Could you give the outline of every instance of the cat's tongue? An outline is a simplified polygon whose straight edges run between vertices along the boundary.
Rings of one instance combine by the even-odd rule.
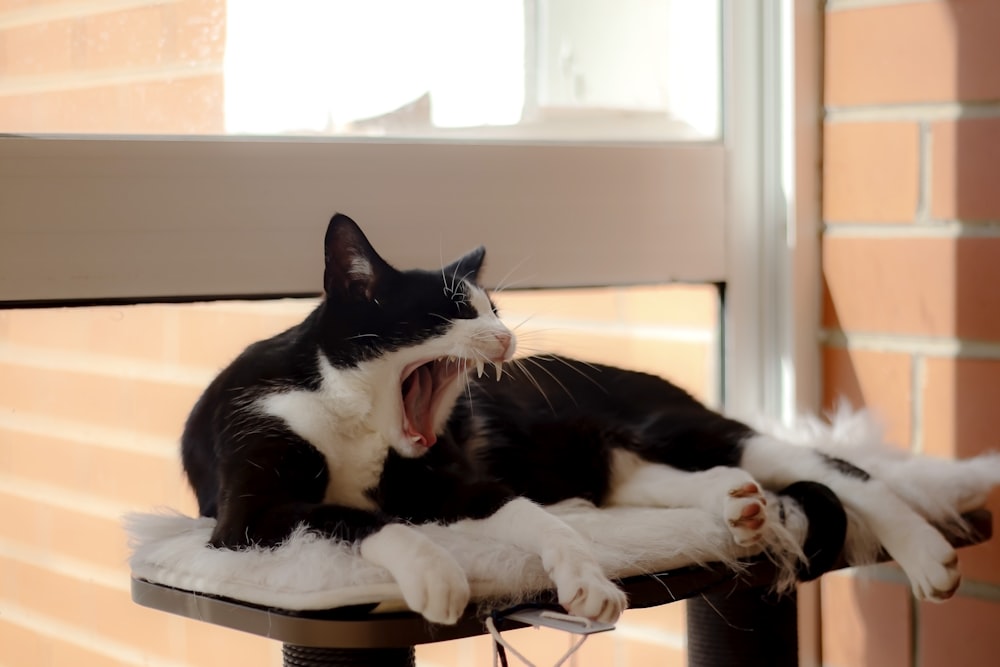
[[[436,436],[433,425],[433,416],[431,412],[434,383],[431,369],[427,364],[414,370],[404,383],[403,390],[404,420],[404,432],[419,444],[429,447],[436,442]]]

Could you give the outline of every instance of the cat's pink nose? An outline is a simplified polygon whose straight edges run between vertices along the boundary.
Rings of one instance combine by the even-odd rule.
[[[504,331],[502,332],[497,332],[493,335],[501,348],[502,352],[502,358],[506,361],[512,359],[516,346],[516,341],[512,333]]]

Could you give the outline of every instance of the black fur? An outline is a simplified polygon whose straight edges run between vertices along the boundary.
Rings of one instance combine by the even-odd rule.
[[[851,477],[865,481],[869,480],[870,476],[867,472],[845,460],[818,451],[818,455],[831,467],[847,477]]]
[[[670,382],[650,375],[553,356],[527,358],[507,373],[499,383],[486,377],[476,380],[474,392],[458,407],[449,427],[462,439],[473,442],[488,440],[489,446],[476,449],[474,456],[495,477],[510,485],[517,493],[546,504],[577,496],[601,505],[608,493],[609,456],[614,447],[629,450],[652,462],[664,463],[683,470],[705,470],[717,466],[738,466],[741,454],[741,442],[752,433],[749,427],[719,415]],[[475,433],[467,434],[469,420],[475,427]]]
[[[812,581],[831,569],[839,562],[843,548],[848,526],[848,521],[846,513],[838,498],[828,487],[814,482],[802,481],[792,484],[781,491],[781,495],[789,497],[797,501],[809,519],[809,526],[803,548],[807,560],[799,565],[798,578],[803,581]]]

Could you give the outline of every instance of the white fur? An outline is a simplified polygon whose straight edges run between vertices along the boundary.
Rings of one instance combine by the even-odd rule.
[[[257,402],[257,408],[265,414],[282,419],[288,428],[314,446],[325,458],[332,483],[328,484],[325,502],[375,510],[375,505],[365,492],[377,484],[390,445],[377,426],[381,423],[379,412],[386,412],[385,401],[373,401],[369,399],[373,392],[372,380],[379,380],[379,368],[334,369],[324,355],[317,354],[322,379],[319,391],[287,390],[264,395]]]
[[[737,544],[747,546],[763,539],[766,525],[765,499],[762,491],[750,474],[738,468],[720,466],[704,471],[684,471],[666,465],[647,462],[630,452],[616,448],[611,455],[611,493],[606,502],[610,505],[664,507],[693,507],[705,510],[721,517],[730,529]]]
[[[324,609],[357,604],[380,603],[385,610],[406,608],[408,601],[401,585],[385,567],[359,555],[357,546],[328,540],[300,528],[279,547],[269,549],[253,547],[238,551],[215,549],[207,545],[216,520],[172,514],[133,514],[125,517],[132,551],[130,562],[133,576],[164,585],[286,609]],[[609,508],[599,510],[584,502],[567,502],[545,509],[581,535],[603,572],[611,577],[624,577],[719,561],[738,569],[740,559],[759,552],[763,545],[747,548],[736,546],[726,526],[716,516],[694,509]],[[482,526],[428,524],[410,528],[448,552],[466,574],[472,597],[489,607],[512,604],[553,586],[540,556],[491,533],[488,519]],[[396,539],[401,563],[406,560],[408,538]],[[804,538],[804,524],[800,516],[793,541]],[[393,543],[389,539],[383,546],[386,552]]]
[[[958,583],[953,550],[943,545],[938,530],[953,536],[965,536],[968,529],[959,514],[983,506],[990,491],[1000,484],[1000,453],[989,453],[965,460],[951,460],[914,456],[884,443],[882,423],[868,411],[853,411],[848,404],[842,402],[831,416],[830,425],[814,417],[803,417],[787,428],[772,424],[760,427],[785,442],[810,447],[850,462],[871,474],[879,482],[858,494],[846,488],[834,489],[841,496],[850,519],[845,553],[850,564],[872,563],[883,546],[896,558],[893,549],[902,554],[901,564],[907,572],[918,596],[927,595],[925,588]],[[936,531],[913,517],[914,513],[934,525]],[[929,598],[938,600],[942,598],[932,591]],[[890,533],[887,543],[881,532],[886,530]],[[903,516],[894,515],[892,507],[898,509]],[[914,527],[913,532],[907,532],[906,526]],[[900,501],[906,506],[899,510]]]
[[[388,570],[398,585],[403,598],[411,609],[419,613],[432,622],[454,624],[468,605],[470,590],[464,570],[447,550],[411,527],[400,524],[390,524],[360,542],[359,551],[363,558]]]
[[[811,451],[797,448],[770,435],[757,435],[746,441],[741,465],[764,485],[778,489],[800,480],[807,479],[823,483],[835,493],[851,514],[855,531],[869,531],[874,538],[897,562],[907,574],[915,595],[920,599],[939,601],[952,596],[960,581],[955,551],[941,533],[913,508],[900,498],[884,480],[877,477],[865,480],[841,473]],[[849,552],[858,547],[849,545]]]
[[[462,595],[460,578],[446,565],[449,592],[432,603],[421,602],[426,580],[406,571],[406,550],[415,545],[425,563],[438,552],[407,533],[388,531],[368,547],[369,560],[358,555],[358,548],[324,539],[299,528],[283,545],[272,549],[218,550],[207,546],[215,521],[174,515],[133,515],[126,520],[133,552],[130,561],[133,575],[156,583],[288,609],[319,609],[374,602],[393,608],[408,603],[439,617],[450,618]],[[833,482],[851,517],[847,558],[853,565],[872,562],[881,538],[913,579],[918,595],[933,596],[952,583],[948,546],[918,515],[940,523],[980,504],[992,487],[1000,484],[1000,455],[993,454],[959,462],[912,458],[884,447],[871,415],[840,412],[831,426],[810,418],[789,429],[771,426],[769,435],[757,436],[744,462],[758,480],[779,485],[809,477],[828,483],[830,470],[810,451],[795,452],[795,445],[815,447],[863,467],[880,480],[866,491],[859,481]],[[796,504],[785,502],[786,523],[780,522],[778,500],[769,492],[763,541],[749,548],[737,545],[723,514],[702,509],[666,509],[617,506],[599,510],[581,501],[563,503],[545,509],[582,535],[604,574],[616,578],[718,561],[738,570],[739,559],[762,551],[779,565],[778,589],[794,586],[794,567],[802,558],[800,546],[806,534],[806,519]],[[499,604],[520,600],[553,585],[537,543],[530,542],[552,527],[537,512],[519,507],[486,521],[404,528],[423,536],[450,554],[464,572],[473,599]],[[314,427],[304,416],[290,416],[304,431]],[[562,568],[559,556],[549,559],[549,570]]]
[[[459,522],[454,529],[472,534],[495,538],[540,556],[543,567],[556,587],[557,599],[571,614],[604,622],[615,622],[626,607],[626,596],[605,575],[586,541],[566,523],[527,499],[519,498],[510,502],[486,519]]]

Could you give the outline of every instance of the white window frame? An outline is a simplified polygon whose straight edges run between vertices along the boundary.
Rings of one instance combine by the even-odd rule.
[[[513,268],[518,287],[642,284],[675,281],[727,283],[725,402],[731,413],[786,416],[795,402],[815,405],[814,378],[800,381],[815,369],[815,323],[796,314],[818,299],[814,230],[796,233],[795,191],[792,125],[793,7],[791,0],[724,0],[724,139],[717,142],[674,144],[595,144],[333,140],[0,137],[0,304],[157,300],[317,293],[322,275],[318,234],[335,209],[353,215],[368,231],[376,247],[400,266],[432,266],[479,243],[487,244],[493,282]]]

